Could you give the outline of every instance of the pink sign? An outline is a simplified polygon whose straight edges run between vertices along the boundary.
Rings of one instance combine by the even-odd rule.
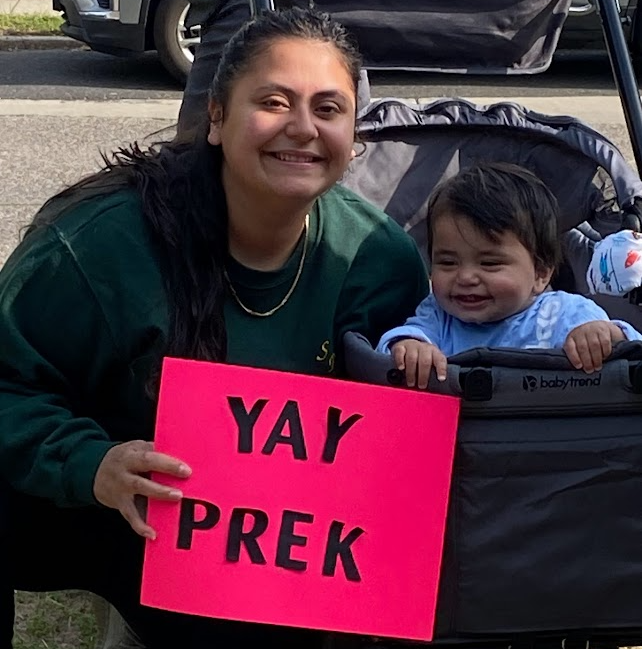
[[[458,399],[415,391],[222,364],[167,359],[164,363],[155,444],[157,450],[179,457],[192,467],[192,476],[184,482],[163,477],[164,483],[179,485],[185,496],[180,504],[150,501],[147,519],[158,532],[157,540],[147,542],[143,577],[142,604],[209,617],[429,641],[432,637],[459,403]]]

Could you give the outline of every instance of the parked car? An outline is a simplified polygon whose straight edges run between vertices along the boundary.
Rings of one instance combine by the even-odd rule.
[[[171,75],[184,83],[193,61],[195,48],[200,39],[198,26],[190,29],[185,26],[185,20],[189,6],[188,0],[53,0],[53,10],[63,12],[63,33],[87,44],[93,50],[118,56],[127,56],[157,49],[161,62]]]
[[[567,50],[584,49],[591,48],[600,49],[604,48],[604,43],[599,15],[596,8],[597,0],[572,0],[568,18],[565,25],[560,42],[560,48]],[[616,0],[620,8],[620,13],[625,33],[627,37],[631,53],[635,57],[639,57],[642,52],[642,35],[637,16],[637,0]]]
[[[62,29],[65,34],[86,43],[94,50],[120,56],[125,56],[157,49],[161,62],[173,77],[184,83],[193,61],[195,48],[199,41],[200,27],[187,27],[185,21],[189,7],[189,0],[53,0],[53,10],[61,11],[65,20]],[[360,7],[381,5],[381,1],[363,2],[317,0],[316,5],[333,13],[356,33],[360,41],[367,67],[379,69],[423,69],[434,68],[434,56],[421,49],[421,33],[417,34],[417,24],[412,17],[425,9],[431,0],[405,0],[401,11],[397,5],[389,17],[402,23],[385,32],[389,37],[382,39],[380,33],[382,25],[386,25],[374,11],[362,11]],[[572,0],[571,9],[563,30],[559,45],[561,49],[595,48],[603,47],[602,31],[595,0]],[[633,56],[639,56],[642,51],[642,27],[637,17],[637,0],[620,0],[619,5],[626,36]],[[394,38],[406,38],[409,24],[415,29],[415,49],[396,46]],[[407,59],[399,58],[404,51],[408,54]],[[412,22],[403,23],[404,15]]]

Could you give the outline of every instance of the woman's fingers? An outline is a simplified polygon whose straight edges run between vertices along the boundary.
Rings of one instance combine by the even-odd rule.
[[[188,477],[192,471],[187,465],[178,459],[162,453],[155,452],[151,443],[138,440],[113,446],[105,455],[97,470],[94,482],[94,495],[101,504],[118,510],[137,533],[148,538],[155,538],[155,531],[145,523],[144,512],[137,508],[136,500],[152,498],[167,501],[179,501],[183,496],[181,490],[173,486],[164,485],[148,477],[150,473],[162,474],[182,478]]]
[[[188,477],[191,473],[191,469],[183,462],[178,459],[168,455],[154,451],[152,446],[149,442],[147,447],[133,447],[125,450],[123,461],[126,467],[131,471],[137,473],[148,473],[153,472],[166,474],[182,478]]]
[[[140,495],[149,498],[171,501],[175,501],[180,500],[183,496],[182,492],[178,489],[174,487],[170,487],[163,485],[143,476],[136,474],[129,474],[125,480],[126,491],[133,496]]]
[[[154,529],[146,523],[147,499],[152,498],[168,501],[178,501],[182,498],[182,494],[179,490],[168,488],[141,476],[133,475],[131,481],[135,493],[126,493],[121,496],[120,504],[117,508],[133,529],[139,535],[153,540],[157,537]]]
[[[154,541],[156,537],[156,533],[154,529],[146,523],[141,513],[137,507],[133,498],[125,501],[119,510],[122,515],[136,533],[143,537]]]

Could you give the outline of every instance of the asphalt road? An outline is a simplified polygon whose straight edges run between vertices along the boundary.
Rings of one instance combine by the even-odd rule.
[[[86,50],[25,51],[0,51],[0,99],[59,99],[74,100],[161,99],[180,98],[181,88],[165,72],[154,54],[122,59]],[[422,73],[370,72],[373,97],[393,95],[406,98],[436,96],[472,96],[479,95],[500,97],[517,94],[524,96],[599,96],[616,95],[616,90],[605,53],[559,56],[547,72],[537,75],[491,77],[487,76],[471,77]]]

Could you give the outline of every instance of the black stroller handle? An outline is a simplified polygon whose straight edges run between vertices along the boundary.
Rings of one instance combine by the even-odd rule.
[[[618,89],[637,167],[638,173],[642,173],[642,108],[635,75],[622,27],[616,0],[597,0],[606,46],[615,80]]]
[[[618,344],[600,372],[590,375],[573,368],[562,349],[535,349],[523,350],[503,348],[477,348],[449,357],[446,381],[440,382],[432,375],[428,387],[429,392],[461,397],[464,401],[463,411],[482,418],[520,415],[525,413],[531,416],[561,412],[566,415],[570,409],[577,415],[607,412],[612,407],[623,414],[628,408],[638,412],[642,403],[642,341],[629,341]],[[395,368],[391,355],[376,352],[365,337],[358,333],[348,332],[344,337],[347,372],[352,379],[381,385],[404,386],[405,373]],[[621,397],[612,405],[612,395],[621,393]]]

